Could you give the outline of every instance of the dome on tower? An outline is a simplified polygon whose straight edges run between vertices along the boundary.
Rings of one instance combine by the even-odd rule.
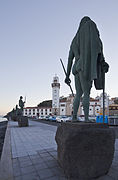
[[[59,78],[56,74],[53,78],[53,83],[59,83]]]

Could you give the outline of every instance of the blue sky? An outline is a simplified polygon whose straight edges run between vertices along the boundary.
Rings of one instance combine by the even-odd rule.
[[[18,102],[20,95],[27,96],[27,101],[26,106],[36,106],[40,102],[47,99],[51,99],[52,95],[51,83],[54,75],[58,74],[61,84],[60,95],[68,96],[70,92],[69,88],[64,82],[64,74],[59,59],[62,58],[66,67],[70,44],[78,28],[81,18],[86,15],[96,22],[103,43],[105,59],[110,64],[110,69],[106,77],[106,92],[112,97],[118,97],[118,86],[117,82],[118,72],[118,57],[117,53],[118,49],[117,47],[118,39],[118,14],[117,9],[118,5],[118,1],[92,0],[88,1],[82,0],[10,0],[0,0],[0,114],[3,114],[11,110]],[[92,87],[91,96],[94,97],[98,95],[103,91],[97,91]],[[74,89],[74,81],[73,76],[71,76],[73,89]]]

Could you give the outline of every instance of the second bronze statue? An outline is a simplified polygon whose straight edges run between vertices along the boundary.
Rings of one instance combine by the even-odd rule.
[[[108,72],[109,65],[105,62],[103,52],[103,47],[102,42],[100,38],[99,32],[96,25],[89,17],[85,16],[86,17],[83,17],[80,23],[79,28],[75,36],[72,41],[70,48],[68,60],[67,71],[65,82],[68,86],[70,84],[70,80],[69,75],[70,77],[71,68],[75,79],[75,85],[76,93],[73,104],[73,116],[72,120],[77,122],[77,114],[80,103],[80,99],[83,94],[83,102],[82,100],[84,112],[86,122],[89,122],[89,106],[90,92],[92,85],[93,80],[95,81],[95,85],[96,89],[103,89],[104,85],[103,75],[101,74]],[[74,64],[72,69],[73,59],[75,59]],[[100,81],[101,82],[103,83],[101,85]]]

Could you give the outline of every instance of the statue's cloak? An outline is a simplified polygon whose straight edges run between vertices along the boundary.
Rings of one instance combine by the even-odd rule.
[[[98,30],[95,23],[89,18],[85,18],[81,20],[80,26],[78,31],[76,35],[76,43],[77,43],[80,56],[78,61],[76,65],[76,70],[78,71],[82,70],[86,79],[91,81],[95,79],[97,79],[98,75],[97,74],[97,64],[98,56],[99,54],[103,54],[102,49],[102,43],[100,39]],[[102,59],[99,60],[102,61]],[[101,57],[103,57],[102,55]]]

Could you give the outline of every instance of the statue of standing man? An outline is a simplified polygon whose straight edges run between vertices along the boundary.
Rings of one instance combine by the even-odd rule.
[[[24,100],[24,103],[22,99],[24,98],[21,96],[20,95],[19,106],[21,109],[23,115],[23,110],[25,102]]]
[[[103,54],[103,49],[102,42],[99,35],[99,32],[96,25],[89,17],[85,16],[86,17],[83,17],[80,23],[79,28],[75,36],[72,41],[70,48],[68,60],[67,71],[66,80],[65,78],[65,83],[69,85],[71,81],[69,77],[70,76],[71,68],[72,68],[72,72],[74,76],[75,80],[75,85],[76,93],[73,104],[73,116],[72,120],[77,122],[77,114],[80,103],[80,99],[83,94],[83,104],[85,119],[86,122],[90,121],[89,120],[88,115],[89,117],[89,106],[90,92],[92,85],[93,79],[96,89],[103,89],[104,86],[103,73],[108,72],[109,65],[105,62]],[[73,67],[72,67],[73,61],[73,59],[75,59]]]

